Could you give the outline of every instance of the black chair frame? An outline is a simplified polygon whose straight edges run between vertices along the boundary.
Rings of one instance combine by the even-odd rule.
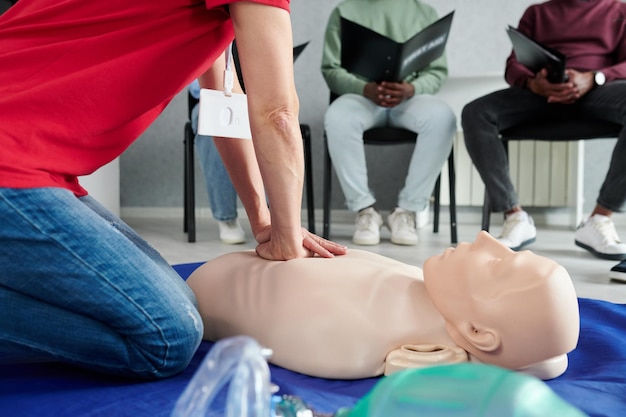
[[[617,137],[622,129],[622,125],[595,119],[585,118],[579,118],[575,119],[553,120],[545,120],[533,121],[529,123],[523,123],[501,131],[500,138],[508,159],[509,146],[509,142],[514,140],[521,141],[525,140],[544,141],[574,141],[595,139],[612,138]],[[485,189],[481,226],[482,230],[489,231],[491,208],[488,192]]]
[[[406,129],[390,127],[380,127],[370,129],[364,132],[363,141],[365,145],[374,145],[385,146],[411,143],[415,144],[418,139],[418,134]],[[325,135],[324,140],[324,162],[323,205],[323,237],[328,239],[330,234],[330,215],[331,211],[330,207],[332,191],[332,162],[328,148],[327,140]],[[448,158],[449,192],[450,204],[449,215],[450,213],[451,243],[455,245],[458,241],[456,211],[455,184],[454,150],[452,149]],[[441,173],[437,179],[433,192],[434,201],[433,233],[439,233],[440,203]]]

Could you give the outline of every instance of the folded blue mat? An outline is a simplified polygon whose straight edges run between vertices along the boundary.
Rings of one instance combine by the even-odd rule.
[[[9,365],[0,365],[0,417],[93,417],[97,416],[134,417],[168,417],[174,405],[212,344],[204,341],[186,371],[174,377],[158,381],[140,382],[100,375],[57,363]],[[593,417],[626,417],[626,305],[590,299],[580,298],[581,332],[578,348],[569,355],[569,367],[565,374],[546,383],[562,398]],[[374,386],[378,378],[347,381],[313,378],[270,365],[272,381],[280,387],[282,393],[298,395],[319,412],[335,412],[339,407],[351,406]],[[184,279],[202,263],[195,263],[174,266]],[[223,396],[210,415],[223,416]]]

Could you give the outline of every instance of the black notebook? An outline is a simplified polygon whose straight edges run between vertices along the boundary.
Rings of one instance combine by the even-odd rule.
[[[342,17],[341,22],[342,51],[341,56],[342,67],[371,81],[391,81],[400,82],[412,73],[420,71],[444,53],[454,13],[453,11],[422,30],[405,42],[399,43],[377,32]]]
[[[295,62],[296,60],[304,50],[308,44],[309,43],[308,41],[300,45],[293,47],[293,61]]]
[[[517,60],[523,65],[535,73],[539,72],[541,69],[546,68],[548,72],[547,79],[553,83],[561,83],[567,81],[567,77],[565,72],[566,66],[566,56],[555,49],[542,44],[510,26],[507,29],[507,33],[512,43]]]

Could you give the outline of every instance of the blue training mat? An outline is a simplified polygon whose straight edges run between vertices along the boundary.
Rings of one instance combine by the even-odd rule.
[[[175,403],[212,344],[204,341],[186,371],[177,376],[159,381],[143,382],[105,376],[58,363],[10,365],[0,365],[0,417],[90,417],[94,416],[139,417],[169,417]],[[593,417],[626,417],[626,305],[582,298],[579,300],[581,320],[581,333],[578,347],[569,356],[569,367],[565,374],[546,383],[562,398]],[[350,381],[315,378],[271,366],[271,380],[280,387],[282,393],[298,395],[318,411],[330,413],[341,407],[352,406],[374,386],[378,379],[374,378]],[[173,266],[184,279],[201,263]],[[223,416],[223,395],[211,415]]]

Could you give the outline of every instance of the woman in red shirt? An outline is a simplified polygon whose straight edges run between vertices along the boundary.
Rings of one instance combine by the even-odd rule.
[[[161,256],[127,226],[92,199],[77,181],[78,176],[89,174],[119,155],[142,133],[179,91],[208,70],[217,71],[224,67],[219,58],[236,33],[246,82],[253,141],[224,141],[221,152],[246,209],[262,258],[284,260],[316,254],[327,257],[344,253],[345,248],[311,234],[299,226],[303,165],[297,98],[293,79],[291,30],[288,0],[224,0],[112,1],[102,2],[21,0],[0,17],[0,220],[0,361],[49,358],[108,373],[152,378],[173,375],[186,367],[201,339],[202,326],[192,293]]]

